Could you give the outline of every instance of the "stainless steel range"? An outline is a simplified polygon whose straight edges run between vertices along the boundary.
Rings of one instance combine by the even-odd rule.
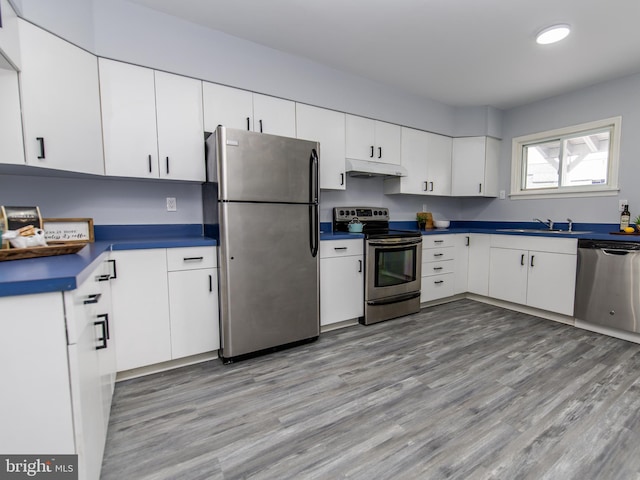
[[[422,238],[419,231],[391,229],[389,225],[389,213],[386,207],[334,207],[333,212],[333,232],[349,232],[348,224],[355,220],[364,224],[363,228],[365,247],[365,295],[364,316],[359,323],[367,325],[409,314],[418,312],[420,308]]]

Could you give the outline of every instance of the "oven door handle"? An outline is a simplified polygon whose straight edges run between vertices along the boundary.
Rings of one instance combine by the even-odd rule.
[[[368,245],[372,246],[381,247],[389,247],[408,246],[420,244],[422,243],[422,238],[415,239],[411,239],[407,240],[408,239],[385,241],[381,241],[369,240],[367,241]]]
[[[413,292],[408,294],[391,297],[378,300],[371,300],[367,301],[367,305],[384,305],[396,303],[416,298],[420,296],[422,292],[418,291],[419,292]]]

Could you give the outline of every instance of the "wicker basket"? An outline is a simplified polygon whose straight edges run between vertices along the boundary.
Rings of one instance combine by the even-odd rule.
[[[87,243],[75,243],[73,244],[61,244],[50,246],[45,246],[26,248],[20,248],[0,249],[0,261],[16,260],[21,259],[33,258],[51,256],[76,253],[82,249]]]

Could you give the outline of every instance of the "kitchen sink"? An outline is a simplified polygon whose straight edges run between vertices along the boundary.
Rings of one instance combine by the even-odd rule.
[[[530,229],[508,228],[504,228],[502,229],[496,229],[497,232],[522,233],[537,233],[560,234],[580,234],[591,233],[588,231],[571,231],[555,229],[551,230],[547,229]]]

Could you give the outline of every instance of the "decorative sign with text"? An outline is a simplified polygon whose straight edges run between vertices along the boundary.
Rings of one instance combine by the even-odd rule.
[[[81,243],[94,242],[94,236],[93,219],[89,218],[44,218],[43,222],[45,234],[45,239],[48,244],[65,243]]]

